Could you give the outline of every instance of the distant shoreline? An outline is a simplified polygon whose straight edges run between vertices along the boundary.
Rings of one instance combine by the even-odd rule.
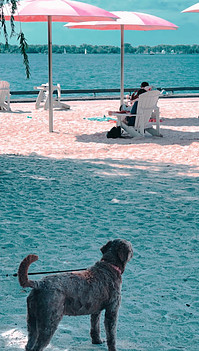
[[[128,43],[124,43],[124,49],[126,54],[141,54],[152,55],[169,54],[173,55],[178,54],[199,54],[199,45],[196,44],[192,45],[160,45],[152,46],[142,45],[137,47],[133,47]],[[104,45],[97,45],[83,44],[79,46],[73,45],[52,45],[52,49],[53,53],[64,54],[120,54],[120,47],[116,46]],[[28,54],[36,53],[36,54],[40,53],[47,54],[48,52],[48,45],[29,45],[27,49]],[[20,53],[20,48],[16,45],[9,45],[9,47],[2,43],[0,43],[0,53]]]

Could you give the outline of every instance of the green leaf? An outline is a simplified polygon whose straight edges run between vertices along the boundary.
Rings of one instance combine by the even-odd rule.
[[[2,29],[5,41],[5,47],[8,48],[9,46],[8,39],[8,35],[5,17],[4,15],[3,6],[8,3],[11,7],[11,15],[10,19],[11,33],[10,37],[14,36],[16,33],[18,36],[19,44],[20,51],[23,56],[23,62],[25,66],[26,73],[26,77],[30,79],[30,70],[29,61],[28,57],[27,52],[28,45],[23,32],[21,30],[19,34],[17,34],[15,31],[14,13],[17,8],[17,6],[18,0],[0,0],[0,35]]]
[[[29,80],[30,76],[30,69],[28,56],[26,50],[27,52],[28,45],[23,32],[20,32],[17,39],[19,40],[19,45],[21,53],[23,56],[23,62],[25,66],[26,71],[26,75]]]

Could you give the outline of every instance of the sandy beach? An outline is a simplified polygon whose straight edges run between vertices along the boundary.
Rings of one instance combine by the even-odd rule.
[[[199,338],[198,334],[199,308],[198,285],[199,263],[199,238],[198,234],[199,194],[198,180],[199,172],[199,98],[181,99],[159,99],[162,139],[148,135],[144,138],[106,139],[106,133],[115,125],[113,121],[99,121],[104,115],[108,117],[108,110],[114,110],[118,108],[119,101],[99,101],[69,102],[71,109],[67,111],[61,110],[54,110],[54,133],[48,133],[48,111],[35,110],[33,103],[23,103],[11,104],[12,112],[0,112],[0,241],[1,255],[0,278],[1,283],[0,296],[0,351],[20,351],[24,349],[27,340],[26,317],[26,300],[30,289],[22,289],[14,276],[22,259],[29,253],[37,254],[40,259],[29,268],[33,272],[83,268],[91,265],[101,258],[100,247],[108,241],[118,237],[131,240],[134,251],[134,258],[128,264],[123,276],[122,301],[119,313],[117,332],[117,351],[198,351]],[[106,343],[100,346],[91,344],[89,333],[89,317],[66,317],[61,322],[47,350],[56,351],[107,351]],[[102,315],[101,329],[104,340],[105,336]],[[42,278],[35,275],[34,280]]]
[[[44,111],[43,109],[35,110],[34,103],[23,103],[11,104],[12,113],[0,113],[1,140],[0,149],[0,154],[31,155],[40,155],[48,157],[63,158],[86,159],[93,159],[97,157],[101,159],[120,159],[143,160],[156,163],[167,163],[175,165],[183,164],[191,167],[186,172],[198,175],[199,167],[199,147],[198,143],[199,137],[199,98],[188,98],[168,99],[159,99],[160,115],[163,119],[161,126],[161,132],[164,138],[156,138],[149,136],[137,139],[123,139],[111,140],[106,138],[106,133],[114,124],[113,120],[109,122],[90,120],[88,118],[108,116],[108,111],[118,109],[119,101],[95,101],[69,102],[71,109],[67,111],[59,110],[54,110],[54,133],[48,133],[48,111]]]

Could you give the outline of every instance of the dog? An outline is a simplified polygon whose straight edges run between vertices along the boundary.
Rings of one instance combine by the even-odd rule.
[[[90,334],[93,344],[100,344],[103,342],[100,337],[100,313],[105,309],[105,326],[108,351],[116,351],[116,329],[118,310],[120,305],[121,295],[121,285],[122,281],[121,277],[127,263],[133,257],[133,251],[131,243],[122,239],[116,239],[108,242],[101,249],[102,255],[102,259],[89,268],[85,270],[47,276],[38,281],[28,280],[28,269],[30,264],[38,260],[38,256],[34,255],[28,255],[21,263],[18,270],[18,277],[20,285],[24,288],[27,287],[33,288],[27,299],[27,318],[28,340],[25,351],[42,351],[49,343],[58,326],[59,323],[64,315],[74,316],[81,315],[91,315],[91,327]]]

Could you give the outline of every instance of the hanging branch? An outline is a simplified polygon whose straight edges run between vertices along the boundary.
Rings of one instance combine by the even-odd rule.
[[[30,77],[30,72],[29,61],[28,57],[27,52],[26,53],[28,47],[27,42],[26,40],[23,32],[20,32],[17,39],[19,40],[19,45],[21,53],[23,56],[23,62],[25,66],[26,71],[26,75],[29,80]]]
[[[13,15],[15,11],[17,8],[17,1],[19,0],[15,1],[17,0],[11,0],[12,7],[11,12],[10,25],[11,23],[11,33],[10,37],[11,37],[15,34],[15,30],[14,17]]]
[[[5,45],[7,49],[9,45],[8,44],[8,36],[7,32],[6,23],[3,11],[2,9],[1,18],[0,16],[1,22],[1,26],[3,30],[5,41]]]
[[[20,29],[20,33],[17,34],[15,31],[15,25],[14,14],[17,7],[18,0],[0,0],[0,35],[1,33],[1,29],[3,30],[3,34],[5,39],[5,44],[8,49],[9,45],[8,40],[8,35],[7,31],[6,22],[4,14],[3,7],[6,4],[10,4],[11,8],[10,24],[11,28],[11,32],[10,37],[15,36],[13,35],[18,35],[19,45],[20,51],[23,57],[23,62],[25,66],[26,73],[26,77],[30,79],[30,69],[28,57],[27,52],[28,45],[23,32]]]

